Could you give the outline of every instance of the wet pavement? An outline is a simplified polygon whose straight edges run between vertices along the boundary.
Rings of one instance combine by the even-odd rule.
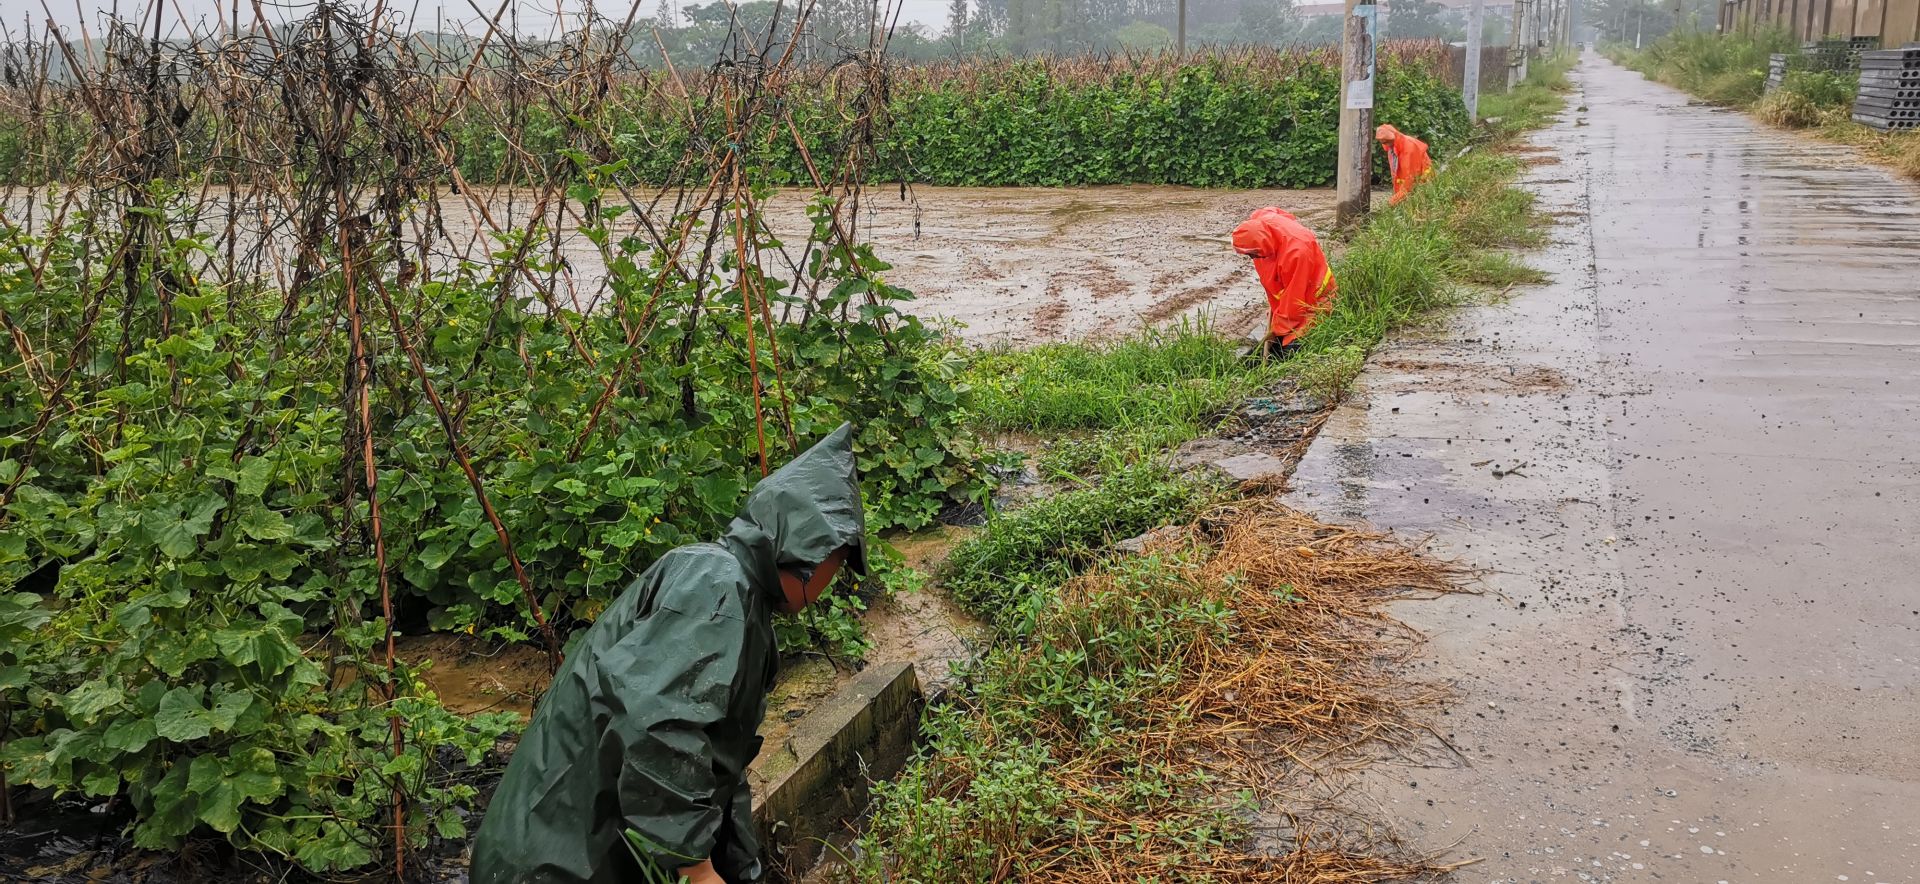
[[[1383,348],[1299,465],[1291,501],[1326,518],[1364,519],[1409,535],[1431,534],[1436,550],[1484,569],[1483,594],[1404,604],[1396,611],[1431,637],[1418,675],[1454,681],[1460,693],[1423,765],[1376,767],[1364,786],[1418,847],[1484,860],[1456,872],[1456,881],[1920,882],[1920,407],[1920,189],[1831,145],[1768,129],[1590,56],[1579,69],[1567,113],[1534,140],[1561,158],[1528,171],[1547,212],[1567,213],[1539,264],[1556,280],[1507,304],[1466,310],[1445,330]]]

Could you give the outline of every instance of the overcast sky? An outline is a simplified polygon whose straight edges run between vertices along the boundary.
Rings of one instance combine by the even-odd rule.
[[[37,33],[49,18],[66,29],[83,21],[96,28],[101,14],[113,8],[114,0],[7,0],[0,0],[0,25],[17,37],[29,20]],[[454,23],[482,21],[500,8],[501,0],[388,0],[388,9],[404,13],[416,29],[433,29],[437,12],[441,22],[451,30]],[[532,38],[553,32],[558,21],[574,20],[587,5],[587,0],[513,0],[517,5],[519,32]],[[163,30],[179,29],[182,19],[212,26],[229,17],[233,0],[160,0],[164,8]],[[901,22],[919,22],[936,32],[944,26],[946,0],[881,0],[901,7]],[[302,0],[258,0],[270,20],[294,18],[312,6]],[[594,5],[604,17],[623,18],[631,0],[597,0]],[[118,0],[122,18],[141,19],[151,0]],[[254,0],[239,0],[241,21],[252,22]],[[661,0],[642,0],[642,16],[651,16]],[[701,0],[668,0],[679,5],[697,4]],[[370,9],[373,0],[357,0]],[[485,9],[485,17],[476,11],[475,6]]]

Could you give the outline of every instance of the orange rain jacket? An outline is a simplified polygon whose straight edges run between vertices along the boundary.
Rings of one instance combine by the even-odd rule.
[[[1264,207],[1256,210],[1232,232],[1232,241],[1236,252],[1252,257],[1254,266],[1267,295],[1270,309],[1269,333],[1290,345],[1310,326],[1314,311],[1334,296],[1336,285],[1326,258],[1313,233],[1294,216],[1276,207]]]
[[[1389,163],[1394,190],[1390,205],[1397,205],[1407,197],[1415,183],[1431,175],[1432,167],[1427,143],[1401,132],[1391,125],[1382,125],[1376,129],[1376,139],[1380,141]]]

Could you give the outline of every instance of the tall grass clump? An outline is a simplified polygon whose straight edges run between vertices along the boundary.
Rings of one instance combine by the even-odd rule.
[[[1781,28],[1760,28],[1725,35],[1700,31],[1675,31],[1664,36],[1639,53],[1626,55],[1627,64],[1653,78],[1693,94],[1709,102],[1726,106],[1745,107],[1762,98],[1769,68],[1769,56],[1780,53],[1798,53],[1792,34]]]
[[[1370,349],[1395,328],[1411,324],[1437,310],[1460,303],[1466,286],[1497,287],[1540,280],[1540,275],[1497,250],[1538,246],[1545,240],[1533,195],[1510,185],[1521,167],[1516,159],[1491,152],[1478,152],[1456,159],[1401,207],[1378,213],[1333,263],[1340,290],[1331,310],[1320,317],[1302,340],[1308,355],[1351,347]]]
[[[1527,78],[1514,88],[1505,92],[1486,94],[1480,98],[1479,113],[1487,125],[1495,141],[1501,141],[1546,124],[1565,105],[1561,94],[1572,88],[1568,76],[1576,59],[1571,53],[1534,59],[1529,66]]]
[[[1146,330],[1117,341],[1049,344],[1031,348],[989,351],[974,362],[967,379],[974,392],[977,417],[985,430],[1068,431],[1173,426],[1192,429],[1272,376],[1270,372],[1239,357],[1237,342],[1227,339],[1206,323],[1185,321],[1170,327]]]
[[[1793,70],[1787,72],[1779,88],[1765,95],[1752,105],[1751,112],[1763,122],[1783,128],[1798,129],[1818,127],[1833,123],[1851,122],[1851,112],[1858,86],[1858,76],[1854,72]]]
[[[953,550],[945,562],[940,576],[947,591],[972,613],[995,625],[1005,634],[1021,635],[1053,601],[1057,587],[1089,565],[1112,543],[1191,516],[1197,506],[1214,496],[1208,484],[1172,473],[1165,465],[1151,460],[1115,469],[1090,487],[1062,492],[996,518]]]

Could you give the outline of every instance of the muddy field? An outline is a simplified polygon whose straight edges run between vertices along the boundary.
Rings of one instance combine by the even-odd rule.
[[[1332,190],[1207,191],[1175,187],[1131,186],[1081,189],[1033,189],[917,188],[920,236],[914,237],[914,207],[892,198],[873,198],[869,229],[880,255],[896,265],[890,279],[917,294],[919,316],[960,322],[964,335],[975,341],[1026,344],[1107,336],[1206,312],[1237,326],[1252,321],[1264,299],[1249,262],[1233,253],[1229,239],[1232,228],[1254,208],[1274,204],[1298,215],[1310,226],[1323,231],[1333,223],[1334,201]]]
[[[1256,323],[1264,301],[1249,262],[1230,249],[1230,230],[1254,209],[1272,204],[1292,212],[1319,231],[1331,226],[1335,210],[1332,190],[1207,190],[1167,186],[1119,186],[1091,188],[913,188],[905,194],[883,186],[867,193],[857,221],[863,235],[894,268],[886,277],[918,297],[906,307],[924,319],[953,323],[966,338],[981,343],[1027,344],[1111,336],[1185,317],[1207,315],[1235,330]],[[461,261],[484,262],[499,246],[490,229],[523,229],[539,200],[529,191],[499,191],[482,198],[448,194],[440,198],[440,223],[429,234],[424,224],[407,235],[432,241],[431,262],[443,273]],[[287,220],[277,206],[212,188],[199,195],[198,226],[211,240],[207,261],[224,262],[229,235],[237,242],[241,266],[267,230],[284,230]],[[561,303],[588,310],[605,298],[606,267],[598,251],[570,225],[577,212],[560,212],[557,222],[567,231],[541,256],[557,268],[542,279]],[[774,196],[767,218],[775,233],[791,245],[803,242],[809,226],[799,194]],[[4,219],[43,226],[49,214],[45,201],[16,190],[0,197]],[[271,261],[256,265],[255,272],[272,277]],[[290,253],[278,257],[292,266]]]

